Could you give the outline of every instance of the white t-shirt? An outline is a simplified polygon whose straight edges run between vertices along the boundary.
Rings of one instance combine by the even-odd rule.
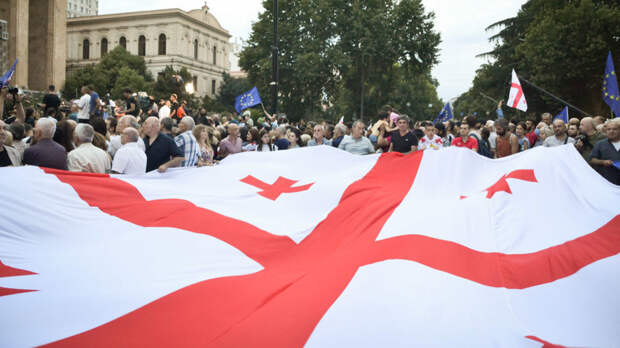
[[[77,114],[78,119],[84,119],[88,120],[90,117],[90,100],[91,98],[89,94],[85,94],[77,101],[76,105],[79,107],[78,116]]]
[[[440,136],[434,135],[432,139],[429,139],[426,135],[419,141],[418,146],[418,150],[433,149],[438,150],[443,147],[443,141]]]
[[[497,132],[491,132],[489,138],[489,142],[491,149],[496,149]]]
[[[166,117],[169,117],[171,112],[170,107],[166,106],[168,105],[163,105],[165,106],[162,106],[158,113],[159,117],[160,120]]]
[[[108,151],[112,157],[114,157],[116,153],[121,147],[122,146],[121,141],[121,136],[119,135],[114,135],[110,137],[110,142],[108,147]],[[139,148],[144,152],[145,150],[145,146],[144,142],[142,138],[139,138],[137,143]]]
[[[137,142],[132,142],[124,145],[117,151],[112,164],[112,171],[124,174],[142,174],[146,173],[147,158],[144,150],[141,150]]]
[[[613,142],[612,144],[617,151],[620,150],[620,141],[616,141],[618,142]]]

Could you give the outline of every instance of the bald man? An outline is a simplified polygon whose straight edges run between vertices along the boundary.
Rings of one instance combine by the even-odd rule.
[[[566,144],[575,144],[575,139],[568,136],[567,133],[567,128],[565,122],[559,119],[553,120],[553,129],[554,135],[546,138],[543,144],[546,147],[551,147],[560,146]]]
[[[145,152],[139,148],[138,141],[140,138],[139,132],[134,127],[128,127],[123,130],[121,137],[122,147],[117,151],[112,164],[112,173],[123,174],[142,174],[146,173],[147,159]]]
[[[149,172],[153,170],[157,170],[161,173],[165,172],[168,168],[178,167],[185,159],[183,151],[176,146],[174,140],[160,133],[160,129],[161,127],[159,118],[154,116],[146,119],[143,126],[143,130],[145,135],[144,140],[146,150],[147,162],[146,171]]]
[[[230,154],[235,154],[241,152],[242,148],[242,141],[239,135],[239,127],[234,124],[229,124],[227,130],[228,136],[220,142],[219,147],[219,156],[222,158],[227,156]]]
[[[587,137],[587,141],[582,140],[580,139],[576,142],[576,146],[585,160],[589,162],[590,155],[593,149],[594,145],[606,137],[595,129],[594,121],[592,117],[585,117],[581,120],[579,130],[580,128],[581,133]]]

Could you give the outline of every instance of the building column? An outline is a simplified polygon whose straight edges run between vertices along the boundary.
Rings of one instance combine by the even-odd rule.
[[[61,88],[65,77],[66,53],[66,0],[29,0],[29,16],[38,20],[30,22],[28,31],[29,41],[28,50],[30,59],[28,85],[30,89],[39,90],[46,90],[49,84],[54,84]]]
[[[29,54],[28,50],[29,44],[28,40],[29,24],[29,0],[10,0],[9,9],[9,18],[8,22],[9,30],[9,65],[13,64],[15,59],[19,59],[14,76],[11,82],[13,85],[24,86],[28,86],[28,78]]]

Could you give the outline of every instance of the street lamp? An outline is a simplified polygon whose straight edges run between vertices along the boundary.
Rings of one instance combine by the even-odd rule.
[[[279,86],[278,65],[278,4],[278,0],[273,0],[273,12],[274,28],[273,51],[272,53],[273,57],[273,78],[271,84],[273,91],[273,98],[272,115],[276,116],[278,111],[278,90]]]
[[[185,90],[188,94],[192,95],[195,91],[193,84],[194,83],[189,83],[185,84]]]

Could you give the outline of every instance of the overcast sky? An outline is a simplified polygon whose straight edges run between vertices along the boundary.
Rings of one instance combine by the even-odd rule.
[[[461,1],[447,0],[423,0],[427,10],[433,10],[436,15],[436,29],[441,33],[442,39],[440,55],[440,63],[433,71],[433,75],[439,82],[438,94],[445,101],[464,93],[470,88],[476,69],[485,61],[474,55],[490,50],[492,46],[487,39],[492,34],[485,32],[484,28],[490,24],[502,19],[514,16],[525,0],[506,0],[495,2],[483,0],[465,0]],[[252,22],[257,20],[259,12],[262,11],[261,0],[209,0],[207,3],[211,11],[225,28],[233,35],[233,40],[246,40],[250,35]],[[161,9],[173,7],[169,0],[153,0],[142,3],[124,0],[99,0],[99,14],[105,14],[123,12]],[[184,10],[199,8],[205,3],[201,0],[182,0],[174,3]]]

